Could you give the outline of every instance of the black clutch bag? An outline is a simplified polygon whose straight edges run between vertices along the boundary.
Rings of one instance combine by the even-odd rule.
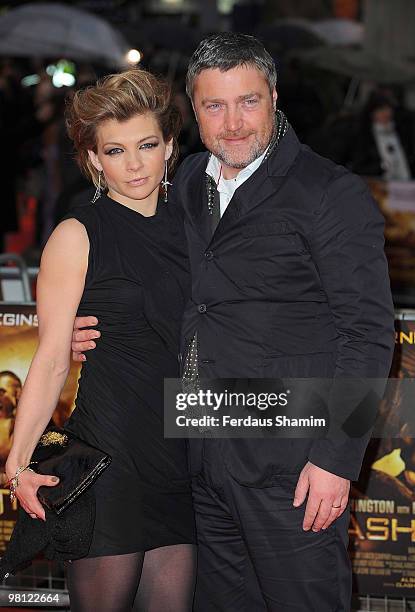
[[[38,489],[38,498],[43,505],[59,515],[83,493],[86,489],[90,487],[111,462],[111,456],[85,442],[66,430],[58,428],[49,428],[41,437],[30,460],[37,463],[30,467],[39,474],[56,476],[60,479],[58,485],[50,487],[43,486]]]

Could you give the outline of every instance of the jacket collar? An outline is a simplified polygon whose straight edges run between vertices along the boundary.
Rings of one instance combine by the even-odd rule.
[[[258,206],[265,200],[274,195],[281,187],[300,150],[300,143],[292,127],[290,125],[287,132],[275,149],[269,156],[242,185],[237,188],[233,197],[219,223],[213,238],[218,236],[245,213]],[[206,170],[210,154],[207,152],[199,158],[197,165],[192,167],[187,187],[188,203],[188,211],[192,220],[205,240],[210,242],[210,219],[207,208],[206,177]]]
[[[291,125],[289,125],[287,132],[278,145],[270,155],[266,161],[268,174],[270,176],[285,176],[293,164],[300,150],[301,145]]]
[[[231,226],[248,212],[258,207],[266,200],[275,196],[284,183],[290,170],[300,150],[300,143],[291,125],[287,132],[278,145],[270,154],[268,158],[236,191],[217,227],[214,237],[216,239]]]

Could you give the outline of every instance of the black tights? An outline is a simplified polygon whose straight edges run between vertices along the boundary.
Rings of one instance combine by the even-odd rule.
[[[145,552],[80,559],[66,564],[67,575],[71,612],[125,612],[133,610],[137,612],[190,612],[192,608],[196,562],[196,547],[189,544],[182,544],[162,547]]]

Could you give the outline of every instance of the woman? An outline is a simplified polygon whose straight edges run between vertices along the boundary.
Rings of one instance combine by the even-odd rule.
[[[86,441],[111,455],[112,463],[94,484],[96,519],[89,556],[67,563],[68,582],[72,611],[96,610],[112,612],[131,609],[136,593],[142,611],[190,611],[194,578],[195,536],[184,440],[163,439],[163,378],[179,376],[177,358],[180,322],[188,290],[188,273],[182,222],[175,210],[159,198],[160,183],[177,155],[178,113],[171,105],[168,87],[146,71],[132,70],[105,78],[95,86],[76,93],[67,113],[68,132],[76,148],[80,165],[98,187],[94,202],[74,210],[56,228],[43,251],[37,289],[40,342],[23,390],[17,414],[13,446],[6,465],[7,476],[12,479],[19,467],[28,465],[34,448],[50,419],[69,369],[72,328],[76,314],[97,314],[103,336],[98,348],[83,366],[75,408],[66,427]],[[25,470],[20,476],[16,493],[23,508],[34,518],[45,519],[45,513],[35,493],[40,485],[54,485],[52,479]]]

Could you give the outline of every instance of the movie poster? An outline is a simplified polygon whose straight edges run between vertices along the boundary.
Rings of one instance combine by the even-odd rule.
[[[392,391],[386,395],[384,406],[389,424],[393,423],[399,428],[400,436],[371,440],[359,482],[353,486],[351,498],[350,549],[354,575],[354,591],[361,594],[385,595],[415,598],[415,400],[415,330],[415,311],[411,314],[407,311],[397,316],[396,325],[396,347],[391,377],[401,379],[414,386],[413,394],[400,394],[398,385],[391,386]],[[0,306],[0,481],[4,484],[4,465],[10,446],[16,409],[31,360],[37,345],[37,320],[34,306],[14,306],[6,304]],[[71,370],[52,419],[57,426],[61,426],[73,410],[79,374],[79,366],[72,364]],[[3,487],[0,491],[0,556],[4,550],[13,528],[16,515],[17,504],[11,505],[8,490]]]
[[[13,529],[17,508],[16,503],[10,504],[9,490],[3,487],[6,479],[4,471],[5,462],[10,449],[16,410],[24,381],[37,346],[37,317],[35,313],[35,306],[15,306],[3,303],[0,307],[0,485],[0,555],[2,554]],[[54,424],[60,428],[73,410],[79,374],[79,366],[73,363],[65,386],[52,418]]]
[[[375,179],[367,179],[372,194],[379,206],[385,218],[385,250],[388,262],[392,290],[394,294],[395,302],[415,303],[415,181],[387,182]]]
[[[385,595],[415,598],[415,312],[397,313],[395,354],[390,377],[396,379],[388,386],[380,413],[381,430],[398,432],[394,436],[372,439],[368,448],[359,482],[353,485],[351,498],[350,550],[354,575],[354,591],[360,594]]]

